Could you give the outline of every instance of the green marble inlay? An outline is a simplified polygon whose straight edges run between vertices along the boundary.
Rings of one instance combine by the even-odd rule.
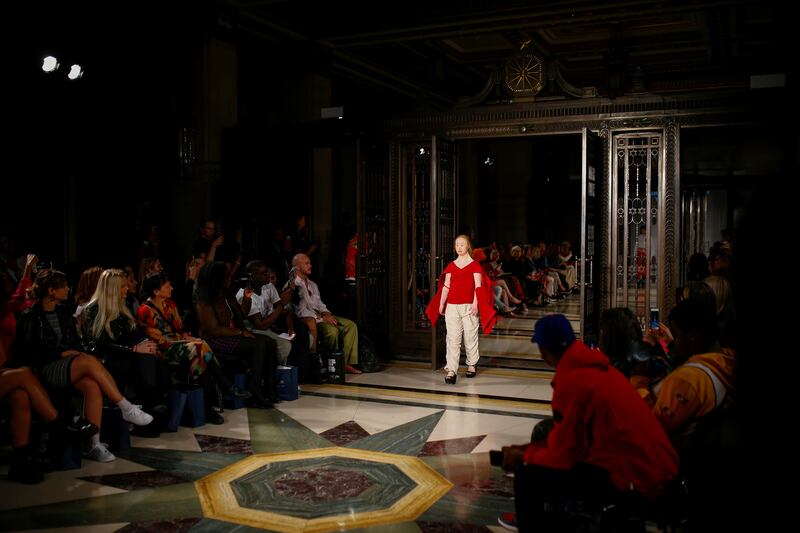
[[[497,517],[501,512],[514,511],[514,503],[512,499],[491,495],[484,495],[476,496],[454,489],[439,500],[417,519],[421,521],[452,523],[456,516],[459,523],[463,524],[488,525],[497,525]]]
[[[430,415],[361,439],[350,443],[344,447],[348,448],[361,449],[403,455],[417,456],[445,412],[439,411]]]
[[[5,511],[0,513],[0,531],[37,530],[48,528],[71,527],[120,522],[132,522],[148,520],[161,520],[202,516],[199,500],[193,482],[152,489],[145,489],[130,492]]]
[[[152,449],[148,448],[131,448],[123,457],[132,461],[175,476],[188,481],[194,481],[206,476],[240,460],[248,456],[244,454],[224,454],[209,452],[202,452]]]
[[[417,485],[393,464],[336,456],[270,463],[232,482],[231,486],[240,506],[307,519],[383,509],[391,506]],[[336,498],[336,486],[320,487],[320,494],[331,496],[321,501],[313,501],[306,497],[293,497],[284,495],[275,490],[275,481],[296,471],[318,471],[324,469],[333,469],[341,471],[341,483],[347,483],[349,472],[360,473],[371,482],[357,495],[346,498]]]
[[[332,443],[284,413],[277,409],[252,409],[248,409],[248,415],[252,447],[254,454],[271,453],[320,448],[333,447]]]

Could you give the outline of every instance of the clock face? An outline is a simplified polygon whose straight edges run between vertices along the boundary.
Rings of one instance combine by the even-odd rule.
[[[505,74],[505,84],[511,94],[518,95],[534,95],[541,91],[543,87],[543,63],[541,59],[535,55],[531,54],[520,55],[510,58],[506,65]]]

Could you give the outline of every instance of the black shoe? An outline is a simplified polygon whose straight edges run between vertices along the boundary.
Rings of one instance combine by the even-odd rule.
[[[216,425],[220,425],[224,423],[224,418],[218,413],[212,409],[208,412],[205,413],[205,422],[211,424]]]
[[[253,395],[250,391],[241,389],[234,384],[227,390],[227,394],[230,394],[235,399],[240,400],[244,400],[249,398]]]
[[[82,417],[80,417],[71,423],[66,425],[63,429],[64,436],[71,442],[79,442],[99,432],[99,428],[94,424]]]
[[[445,379],[445,383],[448,384],[455,384],[457,379],[457,376],[455,372],[450,371],[446,374]]]
[[[466,377],[469,378],[474,378],[477,374],[477,365],[470,365],[474,367],[474,371],[470,371],[468,368],[465,374]]]

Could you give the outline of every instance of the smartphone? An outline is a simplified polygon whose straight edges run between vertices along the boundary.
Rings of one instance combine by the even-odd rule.
[[[658,329],[660,324],[659,313],[659,308],[650,308],[650,327],[653,329]]]

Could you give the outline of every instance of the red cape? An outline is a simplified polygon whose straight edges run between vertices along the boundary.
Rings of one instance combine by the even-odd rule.
[[[493,289],[494,283],[481,271],[481,286],[477,289],[479,314],[482,328],[485,334],[489,335],[497,321],[498,317],[494,305],[494,293]],[[439,306],[441,299],[442,288],[444,284],[445,273],[441,273],[437,283],[437,291],[435,295],[429,303],[426,310],[426,314],[432,326],[436,326],[439,315]]]

